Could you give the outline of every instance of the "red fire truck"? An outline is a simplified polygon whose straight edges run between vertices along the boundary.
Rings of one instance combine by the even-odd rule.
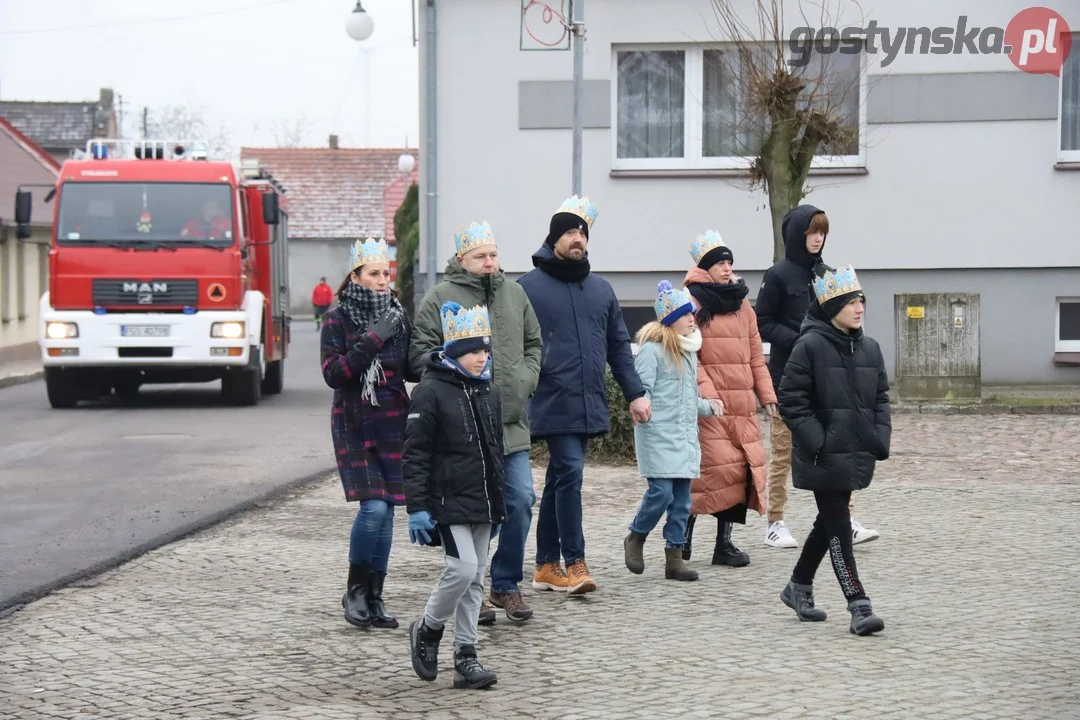
[[[88,143],[85,156],[65,161],[47,200],[55,200],[49,267],[49,288],[40,300],[40,343],[49,403],[55,408],[69,408],[84,400],[109,394],[134,395],[142,384],[222,381],[222,394],[235,405],[255,405],[264,394],[281,393],[289,338],[288,237],[284,189],[263,167],[212,161],[196,143],[143,140],[95,140]],[[31,192],[20,188],[16,198],[16,221],[20,238],[30,236]]]

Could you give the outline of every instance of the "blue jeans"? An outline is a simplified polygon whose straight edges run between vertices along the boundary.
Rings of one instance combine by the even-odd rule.
[[[369,564],[382,573],[386,573],[390,554],[393,531],[394,506],[380,499],[370,499],[362,502],[353,524],[350,537],[349,560],[351,564]]]
[[[585,558],[585,542],[583,534],[581,492],[585,458],[588,442],[588,435],[554,435],[546,438],[550,457],[540,504],[537,528],[537,543],[536,564],[559,563],[561,558],[568,565]]]
[[[491,561],[491,590],[496,593],[517,592],[519,583],[523,580],[523,567],[526,543],[532,520],[532,507],[536,501],[529,451],[520,451],[504,456],[505,478],[505,506],[506,516],[501,528],[498,540],[498,547]]]
[[[666,511],[668,516],[662,532],[668,548],[682,548],[686,542],[686,535],[691,505],[690,489],[691,479],[678,479],[662,478],[660,479],[648,479],[648,486],[637,512],[629,527],[630,531],[644,535],[652,531]]]

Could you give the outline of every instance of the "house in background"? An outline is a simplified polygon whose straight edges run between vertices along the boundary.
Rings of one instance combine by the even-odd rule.
[[[23,134],[4,118],[0,117],[0,363],[38,358],[38,303],[48,284],[48,258],[51,223],[54,207],[43,202],[48,190],[38,187],[32,187],[34,202],[31,238],[17,239],[13,213],[15,195],[20,186],[54,185],[61,166],[53,156]]]
[[[1002,54],[902,52],[882,68],[883,52],[831,57],[829,80],[855,86],[846,108],[859,142],[815,161],[806,202],[822,207],[833,221],[824,256],[830,264],[853,263],[868,295],[866,330],[880,341],[891,378],[908,352],[928,352],[963,335],[969,366],[986,383],[1080,383],[1080,49],[1080,33],[1073,33],[1072,49],[1060,77],[1022,73]],[[688,248],[695,236],[712,227],[724,236],[754,296],[772,257],[771,223],[764,194],[746,190],[746,160],[731,155],[744,100],[732,94],[733,79],[724,75],[732,47],[722,42],[712,0],[589,0],[585,15],[583,188],[600,210],[589,247],[592,268],[614,284],[632,332],[648,318],[658,280],[680,281],[691,263]],[[437,193],[438,267],[452,252],[452,230],[473,219],[489,219],[499,243],[503,267],[514,276],[532,269],[530,257],[544,239],[551,214],[571,192],[572,52],[541,51],[543,43],[568,49],[566,34],[544,6],[566,13],[568,0],[522,3],[456,0],[437,3],[436,186],[421,191],[421,228],[427,227],[427,193]],[[954,27],[962,13],[970,26],[1003,28],[1026,5],[1018,0],[988,0],[963,7],[931,0],[829,3],[843,9],[833,26],[896,28]],[[1048,0],[1074,30],[1080,29],[1080,3]],[[905,298],[909,293],[967,295],[967,306]],[[421,137],[428,137],[424,65],[421,61]],[[424,55],[429,32],[424,26],[418,34]],[[791,16],[785,26],[793,29],[807,21]],[[759,28],[756,17],[745,17],[747,28]],[[756,3],[732,1],[749,12]]]
[[[113,89],[101,88],[98,101],[80,102],[22,101],[0,100],[0,117],[4,117],[18,130],[59,162],[71,156],[74,151],[85,151],[87,142],[96,138],[118,138],[119,128]]]
[[[337,135],[331,135],[327,148],[241,148],[241,161],[259,161],[284,185],[289,201],[288,229],[290,242],[289,257],[292,312],[299,314],[311,313],[310,293],[323,275],[335,289],[347,273],[350,248],[357,239],[369,237],[384,238],[390,246],[391,257],[395,258],[396,242],[393,232],[393,216],[400,205],[410,184],[418,179],[417,165],[408,176],[398,170],[398,159],[404,152],[400,149],[340,148]],[[416,157],[417,151],[408,151]]]

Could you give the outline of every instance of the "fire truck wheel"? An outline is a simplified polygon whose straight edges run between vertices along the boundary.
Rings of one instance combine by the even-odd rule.
[[[78,391],[72,375],[59,368],[46,368],[45,377],[48,400],[52,408],[57,409],[73,408],[77,405],[79,397]]]
[[[279,394],[283,391],[284,379],[284,359],[267,363],[265,374],[261,387],[262,394],[273,395]]]
[[[252,346],[250,363],[245,369],[228,374],[222,379],[222,390],[227,399],[236,405],[245,406],[252,406],[257,404],[261,398],[262,372],[262,365],[260,347]]]

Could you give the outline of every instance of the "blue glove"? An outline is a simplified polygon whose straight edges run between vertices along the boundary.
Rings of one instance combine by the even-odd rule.
[[[492,526],[490,538],[493,540],[498,536],[501,530],[501,524],[497,525]]]
[[[410,541],[415,544],[429,544],[431,541],[431,536],[429,531],[435,528],[435,524],[428,511],[418,511],[408,515],[408,526]]]

